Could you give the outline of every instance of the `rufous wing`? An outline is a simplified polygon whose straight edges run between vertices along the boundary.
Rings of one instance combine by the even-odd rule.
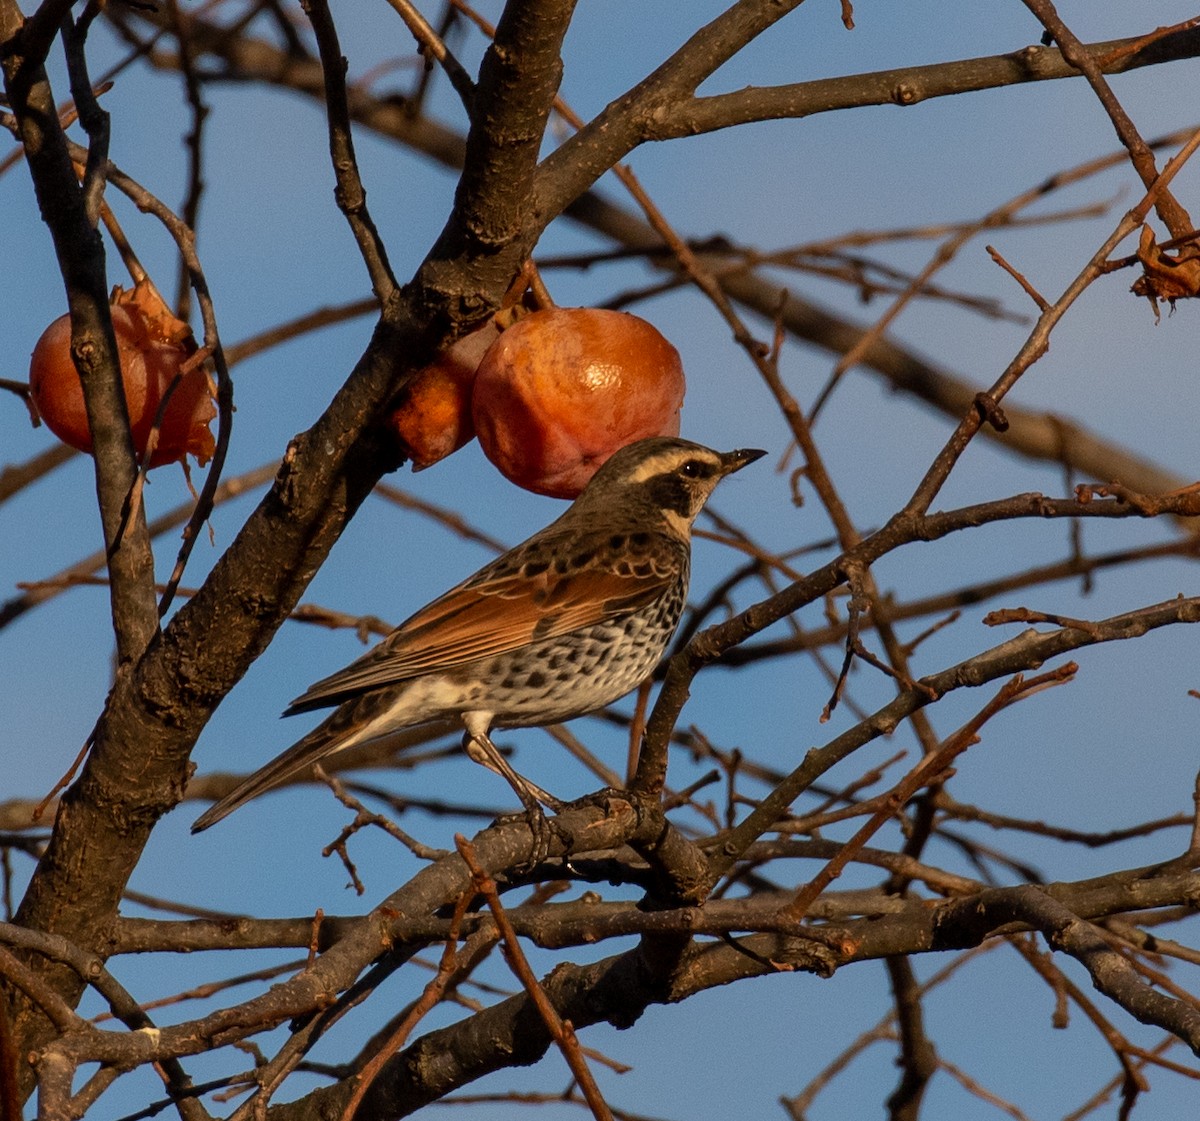
[[[658,566],[642,566],[639,572],[583,569],[563,574],[548,570],[533,577],[521,573],[489,578],[483,573],[455,587],[401,624],[375,648],[342,670],[316,683],[290,704],[284,716],[336,704],[364,691],[503,653],[634,611],[661,595],[671,576]]]

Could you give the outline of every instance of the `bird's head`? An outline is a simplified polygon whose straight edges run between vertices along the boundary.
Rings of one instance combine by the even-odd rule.
[[[721,479],[765,455],[764,450],[742,449],[721,453],[696,443],[673,437],[654,437],[635,442],[615,452],[595,474],[576,503],[613,511],[624,507],[632,513],[650,508],[661,512],[669,529],[686,539],[692,523]]]

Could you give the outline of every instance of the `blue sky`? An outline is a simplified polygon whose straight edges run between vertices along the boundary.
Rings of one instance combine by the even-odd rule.
[[[1113,130],[1087,86],[1076,80],[776,123],[645,148],[628,161],[677,229],[773,249],[846,232],[973,219],[1056,171],[1116,148]],[[1195,635],[1179,630],[1148,638],[1134,654],[1117,647],[1086,651],[1068,701],[1052,693],[1007,712],[959,765],[955,795],[1023,816],[1098,829],[1189,810],[1195,766]],[[333,199],[322,115],[301,97],[233,86],[211,90],[209,189],[200,223],[200,250],[227,345],[301,312],[366,295],[367,278]],[[632,1031],[593,1030],[584,1041],[636,1066],[631,1075],[600,1077],[614,1104],[656,1116],[696,1119],[781,1116],[776,1097],[793,1093],[888,1007],[883,966],[867,963],[828,980],[780,976],[708,994],[683,1008],[652,1009]],[[1194,333],[1189,306],[1157,324],[1122,272],[1092,287],[1054,335],[1051,351],[1020,383],[1013,402],[1075,418],[1112,442],[1137,449],[1185,478],[1196,478]],[[253,903],[271,915],[361,911],[416,869],[412,859],[376,837],[355,841],[366,899],[345,891],[345,871],[319,854],[345,816],[324,790],[304,789],[265,797],[198,839],[187,834],[198,807],[187,803],[160,824],[131,887],[232,912]],[[1113,1070],[1104,1045],[1086,1026],[1050,1031],[1051,999],[1009,952],[987,954],[929,1001],[930,1030],[949,1058],[1036,1118],[1060,1116],[1096,1089]],[[64,593],[0,632],[5,728],[0,735],[0,798],[40,796],[72,760],[103,702],[112,662],[104,591],[86,587]],[[708,92],[1013,51],[1040,37],[1023,5],[855,4],[856,31],[843,29],[834,3],[804,5],[703,87]],[[312,584],[308,602],[397,621],[489,557],[419,516],[371,499]],[[858,526],[875,527],[904,500],[947,435],[948,422],[857,370],[833,399],[816,433]],[[672,293],[637,306],[680,348],[690,383],[682,433],[715,446],[784,449],[787,431],[751,367],[711,308],[693,294]],[[828,689],[808,663],[790,662],[751,671],[715,670],[703,678],[683,716],[717,743],[784,766],[852,722],[848,710],[819,725]],[[291,342],[234,369],[238,412],[227,477],[279,455],[291,435],[310,425],[363,348],[371,327],[365,319]],[[289,624],[216,714],[194,753],[200,770],[251,770],[306,729],[275,717],[291,698],[362,651],[354,635]],[[1107,216],[1062,226],[997,231],[971,242],[939,280],[1029,314],[1029,303],[982,249],[988,240],[1053,299],[1141,192],[1127,166],[1053,196],[1035,211],[1109,200]],[[609,2],[582,4],[567,43],[563,96],[586,117],[643,75],[721,5]],[[0,509],[0,597],[55,572],[98,546],[90,462],[80,457]],[[0,376],[19,379],[41,328],[64,310],[61,284],[22,169],[0,177],[0,260],[20,262],[0,303]],[[361,131],[356,140],[371,207],[399,277],[411,275],[446,218],[455,182],[448,172]],[[908,550],[880,564],[876,578],[903,600],[1065,555],[1066,527],[1049,523],[1014,533],[1002,527]],[[1008,636],[978,624],[988,606],[1027,606],[1098,618],[1193,589],[1194,577],[1181,561],[1100,576],[1092,597],[1059,585],[984,606],[920,648],[915,668],[928,673]],[[181,199],[183,111],[173,77],[133,69],[104,98],[113,119],[112,158],[169,204]],[[506,484],[473,445],[432,470],[388,479],[512,544],[551,519],[563,506]],[[1019,348],[1028,327],[928,301],[903,313],[892,336],[981,386],[990,384]],[[772,456],[725,484],[714,506],[776,549],[820,541],[830,530],[812,494],[795,510]],[[1028,490],[1062,493],[1061,472],[977,441],[937,503],[946,508]],[[1194,61],[1115,78],[1114,89],[1146,138],[1196,122]],[[1011,846],[1055,877],[1078,877],[1173,856],[1185,840],[1179,830],[1126,846],[1119,857],[1019,840]],[[1136,34],[1192,16],[1186,4],[1099,5],[1063,2],[1060,13],[1084,41]],[[352,76],[412,51],[399,20],[383,4],[338,13]],[[876,1109],[896,1078],[891,1052],[880,1046],[813,1107],[813,1119],[860,1116]],[[596,784],[541,731],[510,733],[517,766],[560,796],[583,794]],[[395,780],[401,789],[507,806],[509,791],[484,771],[457,759]],[[224,960],[117,961],[113,971],[141,997],[231,972]],[[547,276],[560,304],[592,304],[654,278],[630,263]],[[0,465],[24,461],[51,441],[10,397],[0,398]],[[115,204],[144,262],[168,290],[174,276],[169,242],[150,220]],[[250,509],[253,495],[217,509],[183,582],[195,585]],[[781,359],[788,386],[807,404],[835,363],[829,355],[789,342]],[[828,282],[788,275],[782,282],[862,323],[884,309]],[[941,1075],[930,1090],[927,1117],[988,1118],[996,1113]],[[532,1070],[501,1074],[474,1089],[565,1086],[567,1073],[553,1054]],[[1097,551],[1164,537],[1158,526],[1087,524],[1084,540]],[[1144,1108],[1149,1116],[1180,1116],[1193,1088],[1161,1073]],[[623,736],[593,719],[574,728],[611,766],[623,760]],[[152,516],[187,498],[172,468],[154,473],[145,501]],[[546,255],[600,247],[594,235],[559,222],[538,247]],[[729,564],[715,544],[698,544],[695,587],[706,588]],[[979,705],[979,695],[960,695],[934,717],[944,736]],[[449,843],[447,821],[410,814],[401,824],[434,845]],[[887,695],[886,683],[860,668],[851,695],[868,708]],[[927,241],[886,251],[892,264],[918,269],[932,252]],[[440,82],[434,114],[462,128],[461,112]],[[319,1058],[338,1058],[365,1020],[328,1039]],[[98,28],[93,75],[122,50]],[[870,750],[873,762],[914,745],[904,733]],[[112,1115],[140,1100],[133,1080],[112,1094]],[[160,574],[168,573],[178,543],[170,534],[158,543]],[[1176,182],[1185,206],[1196,197],[1197,174],[1187,169]],[[829,779],[849,782],[866,765],[857,759]],[[682,786],[695,774],[681,756],[671,781]],[[488,1106],[468,1115],[501,1118],[516,1112]],[[616,183],[606,179],[600,190],[627,206]],[[577,1116],[565,1106],[543,1108],[545,1118]],[[930,855],[960,869],[952,852]],[[917,961],[922,976],[944,963]],[[67,90],[56,60],[56,95]],[[820,624],[819,604],[802,621]]]

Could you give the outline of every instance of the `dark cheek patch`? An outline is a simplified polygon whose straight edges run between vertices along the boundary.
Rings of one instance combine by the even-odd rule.
[[[683,517],[689,516],[692,505],[692,496],[685,482],[673,473],[653,477],[645,484],[651,501],[660,508],[671,511]]]

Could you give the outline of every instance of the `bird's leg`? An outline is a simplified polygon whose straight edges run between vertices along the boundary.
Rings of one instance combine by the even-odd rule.
[[[558,813],[565,807],[564,803],[515,771],[489,736],[491,713],[467,713],[462,717],[466,732],[463,738],[463,747],[469,758],[504,778],[516,793],[524,806],[529,809],[531,801],[537,804],[543,804]]]
[[[471,759],[504,778],[516,794],[525,809],[523,817],[527,820],[533,835],[534,846],[530,861],[530,867],[542,862],[548,854],[552,828],[542,808],[543,803],[558,812],[565,804],[516,772],[507,761],[486,732],[468,729],[463,736],[463,748]]]

